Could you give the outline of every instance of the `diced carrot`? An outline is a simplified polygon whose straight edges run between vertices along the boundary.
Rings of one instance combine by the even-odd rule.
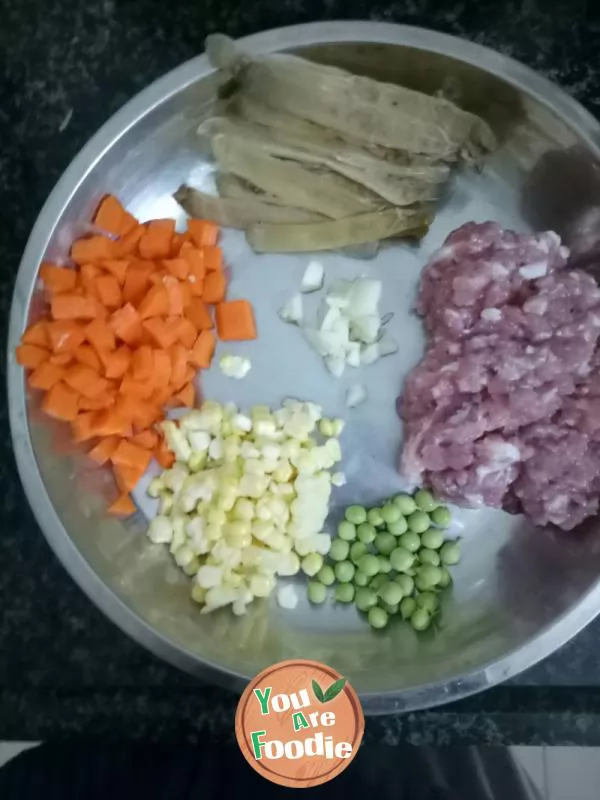
[[[183,298],[180,283],[175,277],[169,275],[163,278],[163,285],[167,293],[168,303],[168,307],[167,314],[173,316],[178,316],[183,314]]]
[[[86,326],[84,330],[85,338],[95,349],[99,354],[104,351],[112,351],[115,347],[115,337],[113,331],[106,322],[99,320],[94,320]]]
[[[95,417],[91,426],[94,431],[96,436],[102,437],[114,435],[122,437],[131,435],[131,424],[121,418],[112,406],[111,408],[101,409],[95,412]]]
[[[95,303],[89,297],[82,297],[72,293],[61,293],[52,297],[51,304],[51,312],[54,320],[90,320],[96,318],[97,312]]]
[[[86,365],[94,370],[98,373],[102,372],[103,367],[102,363],[95,349],[89,344],[83,343],[74,352],[75,360],[81,364]]]
[[[181,317],[174,320],[173,323],[177,332],[177,338],[186,348],[190,349],[195,342],[198,332],[193,323],[187,317]]]
[[[171,380],[171,359],[168,351],[156,349],[153,354],[154,372],[154,384],[156,387],[161,386],[167,386]]]
[[[144,296],[150,283],[149,278],[149,272],[142,262],[132,263],[128,269],[123,287],[123,298],[126,303],[130,303],[137,306]]]
[[[146,230],[139,242],[138,249],[142,258],[149,259],[160,259],[169,258],[171,251],[171,242],[175,229],[175,222],[171,219],[161,219],[151,221],[148,225]]]
[[[186,318],[190,320],[196,329],[197,331],[213,329],[214,325],[213,320],[205,301],[198,297],[192,297],[189,307],[184,312]]]
[[[108,507],[107,512],[109,515],[117,517],[126,517],[130,516],[136,512],[136,507],[131,498],[128,492],[124,492]]]
[[[122,297],[120,285],[114,275],[105,275],[98,278],[96,282],[96,286],[100,301],[108,308],[118,308],[122,302]]]
[[[91,398],[106,391],[108,383],[104,378],[100,377],[96,371],[83,364],[77,364],[67,369],[63,382],[83,396]]]
[[[107,462],[117,446],[120,440],[118,436],[110,436],[103,438],[87,455],[98,465],[102,465]]]
[[[177,258],[180,253],[182,245],[186,242],[188,242],[192,239],[187,231],[183,233],[174,233],[171,244],[171,258]]]
[[[226,281],[224,273],[216,271],[212,271],[207,274],[204,283],[203,292],[202,296],[205,302],[212,304],[217,304],[224,301],[226,290]]]
[[[157,386],[153,391],[151,395],[148,399],[148,402],[155,406],[160,408],[163,407],[172,396],[173,388],[171,384],[164,386]]]
[[[120,259],[135,255],[138,250],[138,246],[141,239],[144,235],[146,231],[146,226],[142,224],[139,224],[120,239],[117,243],[115,249],[115,258]]]
[[[160,282],[150,288],[140,303],[138,308],[140,319],[144,320],[153,317],[164,316],[169,313],[169,296],[166,288],[162,282]]]
[[[169,325],[160,318],[157,317],[143,321],[143,328],[151,338],[152,342],[161,348],[168,349],[175,341],[178,335],[173,324]]]
[[[95,411],[87,411],[78,413],[77,417],[72,421],[71,426],[73,434],[73,440],[78,443],[94,438],[96,434],[93,428],[93,424],[95,417]]]
[[[130,366],[131,354],[131,350],[125,344],[113,351],[100,351],[100,357],[103,365],[106,378],[113,379],[119,379],[126,373]]]
[[[189,361],[197,367],[207,369],[210,365],[214,352],[216,343],[214,334],[210,331],[201,331],[189,355]]]
[[[189,307],[193,296],[191,291],[191,287],[187,280],[181,282],[182,302],[183,307],[184,311]]]
[[[65,373],[64,367],[58,366],[47,361],[45,361],[38,366],[30,375],[28,379],[28,384],[32,389],[48,390],[62,379]]]
[[[56,419],[64,421],[70,421],[74,420],[78,412],[78,394],[62,382],[58,382],[51,387],[46,393],[41,405],[43,412]]]
[[[91,296],[98,297],[96,283],[98,277],[102,274],[100,269],[96,265],[90,264],[83,264],[79,270],[81,285],[86,292]]]
[[[39,320],[28,327],[21,338],[21,343],[46,348],[50,348],[50,342],[47,327],[47,322],[44,320]]]
[[[252,305],[246,299],[240,299],[217,304],[215,311],[217,334],[222,341],[233,341],[254,340],[257,336],[256,327]]]
[[[119,394],[130,395],[143,399],[151,396],[154,387],[154,383],[148,380],[138,381],[129,375],[125,375],[122,380],[119,389]]]
[[[123,307],[114,312],[109,319],[108,324],[111,329],[117,337],[127,344],[131,345],[135,345],[140,341],[142,334],[142,327],[140,317],[137,311],[130,303],[126,303]]]
[[[192,219],[188,219],[188,230],[192,238],[197,247],[210,246],[216,245],[219,233],[219,226],[214,222],[206,220]]]
[[[51,355],[48,360],[51,364],[58,366],[65,366],[73,361],[73,354],[69,353],[63,353],[65,354]]]
[[[169,349],[169,353],[171,360],[171,376],[170,380],[175,389],[178,390],[184,385],[186,368],[188,363],[188,350],[180,344],[175,344]]]
[[[137,224],[137,220],[130,214],[126,211],[117,198],[111,195],[106,195],[99,205],[94,221],[96,225],[108,232],[117,236],[121,236],[130,232]]]
[[[185,386],[176,394],[176,398],[181,401],[182,405],[192,408],[195,404],[195,390],[194,386],[192,382],[185,384]]]
[[[159,443],[154,452],[154,456],[161,467],[165,469],[170,468],[175,461],[175,457],[168,447],[163,436],[161,436]]]
[[[193,275],[197,281],[200,282],[204,279],[206,272],[206,268],[204,262],[203,252],[191,243],[187,242],[182,245],[180,257],[186,261],[188,265],[188,278]]]
[[[203,263],[207,272],[212,271],[221,271],[223,268],[223,257],[221,248],[216,246],[204,246],[202,249]]]
[[[157,432],[151,429],[147,429],[133,436],[130,441],[134,444],[144,448],[149,451],[153,451],[159,443],[159,437]]]
[[[112,240],[103,236],[94,236],[82,239],[73,243],[70,254],[72,259],[76,264],[81,265],[88,263],[98,263],[113,258],[115,254],[117,244]]]
[[[164,418],[164,414],[160,408],[153,404],[150,398],[148,402],[140,406],[135,421],[136,426],[144,429],[151,426],[158,421]]]
[[[112,275],[118,282],[121,287],[124,284],[131,261],[124,259],[110,259],[101,263],[101,267]]]
[[[111,457],[112,463],[121,466],[141,468],[143,472],[148,466],[152,457],[152,453],[147,449],[128,441],[122,440],[117,447]]]
[[[176,258],[174,259],[167,259],[162,261],[163,265],[168,272],[179,280],[184,280],[188,277],[189,267],[188,262],[183,258]]]
[[[71,321],[57,321],[48,323],[47,327],[52,350],[54,354],[72,353],[85,339],[84,329],[79,323]]]
[[[16,347],[16,360],[19,365],[30,369],[34,369],[40,366],[43,362],[47,360],[49,356],[49,351],[44,348],[39,347],[35,345],[23,344]]]
[[[71,291],[77,286],[77,273],[72,269],[58,266],[48,263],[43,263],[40,269],[40,276],[46,288],[54,294]]]
[[[133,352],[131,359],[131,372],[134,379],[138,381],[144,381],[150,379],[154,374],[155,366],[153,349],[147,345],[142,345]]]
[[[131,492],[135,487],[144,473],[144,470],[140,470],[139,467],[132,467],[118,464],[120,465],[113,465],[113,471],[117,485],[122,492]]]
[[[105,410],[114,404],[114,399],[108,391],[97,395],[92,398],[80,396],[79,401],[79,407],[80,411],[87,410]]]

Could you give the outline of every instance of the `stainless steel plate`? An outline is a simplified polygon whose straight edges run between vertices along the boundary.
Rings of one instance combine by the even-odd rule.
[[[64,258],[74,235],[80,234],[104,192],[116,193],[140,219],[182,214],[170,195],[183,180],[203,188],[211,184],[211,168],[198,154],[193,133],[214,99],[215,78],[204,56],[182,66],[143,92],[107,123],[69,167],[39,216],[19,270],[11,314],[9,384],[11,419],[17,461],[27,496],[53,549],[88,595],[122,628],[159,655],[189,671],[237,687],[270,662],[295,656],[316,658],[341,670],[361,693],[367,713],[379,713],[433,705],[477,691],[517,673],[563,644],[598,612],[600,551],[593,534],[568,537],[530,528],[524,519],[489,510],[456,513],[455,528],[465,539],[463,560],[456,572],[455,591],[443,611],[443,628],[434,636],[417,637],[407,626],[395,625],[378,635],[371,632],[352,609],[299,607],[285,613],[272,601],[256,605],[245,619],[236,619],[226,612],[202,616],[190,600],[188,584],[162,547],[147,542],[143,512],[126,524],[104,518],[102,496],[110,491],[110,481],[102,471],[93,471],[79,452],[68,451],[68,433],[43,421],[34,397],[29,397],[12,354],[27,320],[40,312],[36,273],[42,258]],[[501,147],[480,173],[465,170],[456,176],[432,229],[418,248],[402,245],[386,246],[373,262],[360,262],[332,254],[322,256],[328,281],[340,276],[375,275],[384,282],[383,312],[395,312],[388,330],[400,342],[400,353],[333,381],[296,329],[281,324],[276,311],[297,288],[308,259],[304,256],[255,256],[239,233],[227,231],[222,245],[232,270],[231,295],[248,297],[255,304],[260,334],[258,342],[219,347],[221,352],[248,354],[254,367],[245,381],[233,383],[213,368],[202,381],[205,395],[247,406],[254,403],[278,404],[286,395],[312,400],[349,421],[342,440],[348,484],[335,494],[336,507],[351,501],[375,502],[402,487],[394,470],[402,432],[393,406],[407,373],[420,357],[423,345],[420,321],[410,313],[421,266],[449,232],[463,222],[492,219],[520,231],[551,224],[562,232],[580,211],[582,192],[575,191],[558,213],[548,198],[559,191],[551,166],[557,153],[566,165],[576,159],[583,177],[598,169],[600,132],[597,122],[557,88],[519,64],[483,48],[431,32],[385,24],[339,23],[302,26],[253,36],[241,44],[253,52],[294,49],[311,58],[430,91],[450,91],[458,103],[486,117],[501,137]],[[368,403],[353,411],[345,411],[344,396],[349,384],[359,381],[369,386]],[[153,510],[140,492],[141,512]]]

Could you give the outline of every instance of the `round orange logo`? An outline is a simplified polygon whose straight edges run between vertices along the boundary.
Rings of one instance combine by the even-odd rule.
[[[309,788],[327,782],[342,772],[355,756],[363,736],[364,728],[364,716],[356,693],[343,677],[333,669],[318,662],[306,660],[283,661],[266,669],[254,678],[243,693],[237,709],[235,725],[237,739],[245,758],[258,773],[276,784],[297,788]]]

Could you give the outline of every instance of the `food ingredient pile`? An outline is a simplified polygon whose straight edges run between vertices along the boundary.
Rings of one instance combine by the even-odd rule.
[[[429,336],[426,356],[407,378],[398,406],[406,427],[400,473],[412,483],[429,485],[439,497],[470,507],[492,506],[526,514],[537,525],[552,523],[568,531],[597,511],[600,485],[600,289],[590,274],[565,268],[569,253],[556,234],[519,235],[491,223],[468,223],[452,233],[423,271],[417,305]]]
[[[218,115],[205,121],[199,128],[200,143],[216,164],[219,198],[183,185],[174,196],[191,216],[215,220],[223,225],[246,230],[249,243],[256,252],[315,251],[369,245],[390,237],[421,238],[433,217],[433,208],[449,178],[451,165],[461,160],[475,161],[495,147],[495,137],[485,122],[449,101],[281,53],[252,57],[238,50],[230,38],[217,34],[207,39],[207,53],[223,80]]]

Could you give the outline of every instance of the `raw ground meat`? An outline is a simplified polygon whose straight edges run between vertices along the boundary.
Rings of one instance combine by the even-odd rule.
[[[600,289],[590,274],[565,268],[569,253],[554,232],[521,236],[490,222],[482,224],[468,223],[451,234],[423,271],[417,305],[428,334],[428,350],[419,365],[411,371],[397,405],[405,424],[405,439],[399,472],[412,483],[430,486],[439,497],[469,507],[491,506],[524,513],[536,524],[552,523],[568,531],[597,510],[600,493],[600,352],[597,348],[600,331]]]

